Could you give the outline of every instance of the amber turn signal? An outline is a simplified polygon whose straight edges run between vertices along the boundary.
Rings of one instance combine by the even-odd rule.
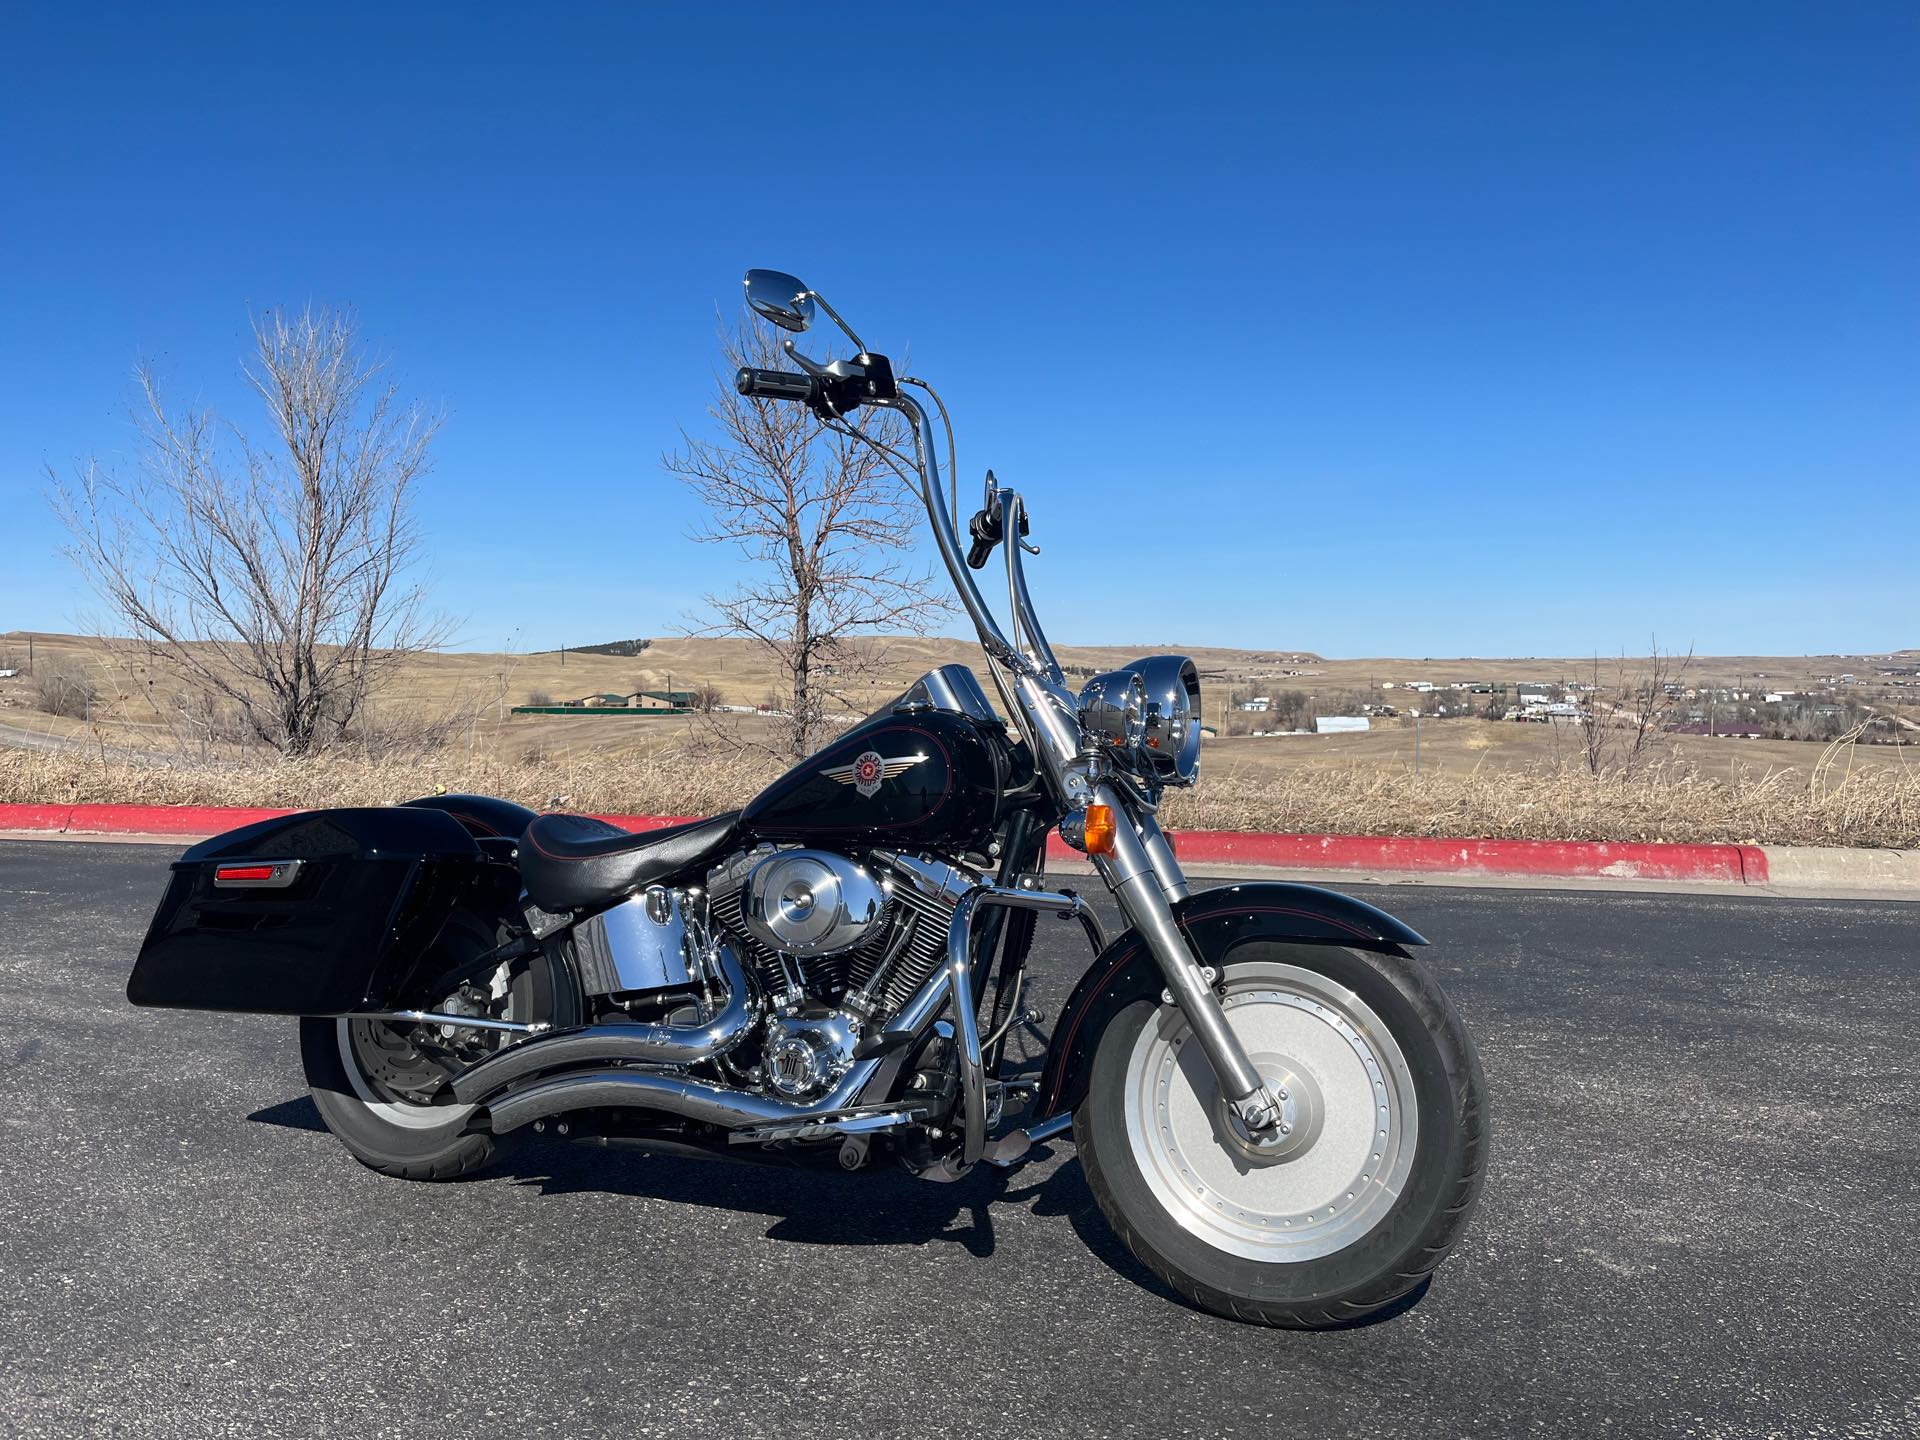
[[[1112,808],[1102,804],[1088,805],[1084,813],[1084,837],[1086,853],[1090,855],[1104,855],[1112,853],[1116,836],[1116,821]]]

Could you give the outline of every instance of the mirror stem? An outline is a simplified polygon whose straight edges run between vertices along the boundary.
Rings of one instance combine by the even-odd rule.
[[[858,352],[862,354],[868,353],[864,343],[825,298],[816,291],[807,291],[806,293],[825,311],[854,344]]]

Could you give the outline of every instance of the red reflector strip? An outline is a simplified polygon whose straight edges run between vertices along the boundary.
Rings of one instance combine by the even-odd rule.
[[[233,866],[221,867],[216,870],[216,881],[223,882],[258,881],[272,880],[276,873],[276,867],[271,865],[255,865],[253,866]]]

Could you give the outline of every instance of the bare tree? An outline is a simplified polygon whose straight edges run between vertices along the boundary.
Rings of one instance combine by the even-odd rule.
[[[723,696],[719,687],[711,682],[699,682],[692,691],[693,708],[704,714],[711,714],[718,710],[723,700]]]
[[[1660,649],[1657,639],[1651,642],[1648,660],[1630,669],[1624,657],[1616,662],[1612,676],[1604,684],[1598,656],[1592,662],[1590,691],[1578,719],[1583,763],[1596,778],[1617,768],[1620,779],[1627,780],[1652,757],[1653,745],[1670,729],[1682,695],[1681,681],[1695,658],[1691,649],[1682,657]]]
[[[271,312],[255,320],[255,355],[242,371],[267,410],[270,439],[257,444],[204,409],[175,410],[164,401],[151,367],[138,370],[140,461],[133,475],[118,475],[90,462],[71,485],[54,479],[53,503],[71,536],[67,551],[108,606],[115,626],[197,693],[232,704],[248,734],[288,755],[303,754],[347,734],[368,700],[407,659],[444,641],[446,624],[426,613],[422,588],[408,578],[421,546],[411,503],[439,420],[401,402],[381,363],[365,354],[350,314],[311,307],[295,317]]]
[[[1597,777],[1607,769],[1617,736],[1610,705],[1603,699],[1600,661],[1596,652],[1592,661],[1591,680],[1585,704],[1578,709],[1577,716],[1583,761],[1590,774]]]
[[[1637,767],[1650,757],[1653,743],[1670,729],[1682,695],[1681,680],[1694,661],[1692,647],[1682,658],[1661,650],[1656,639],[1651,643],[1649,659],[1631,685],[1621,690],[1628,700],[1627,733],[1622,762],[1622,779],[1631,779]]]
[[[875,668],[879,651],[859,638],[902,629],[923,634],[946,608],[923,574],[912,574],[899,558],[912,541],[914,513],[905,486],[878,452],[823,422],[803,405],[738,396],[730,379],[737,365],[791,369],[768,332],[751,322],[721,332],[728,370],[709,409],[717,434],[710,440],[683,434],[684,448],[663,457],[664,469],[684,482],[706,507],[710,518],[695,540],[735,545],[752,565],[750,576],[731,592],[705,597],[717,617],[709,632],[753,639],[775,660],[781,684],[767,699],[775,716],[776,752],[798,758],[812,752],[826,732],[826,704]],[[906,437],[891,411],[860,416],[867,433],[898,450]]]

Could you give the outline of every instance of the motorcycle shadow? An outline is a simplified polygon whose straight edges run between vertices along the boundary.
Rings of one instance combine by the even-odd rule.
[[[1039,1185],[1018,1189],[1015,1175],[983,1166],[955,1183],[932,1183],[882,1164],[852,1175],[830,1170],[639,1153],[541,1140],[522,1146],[505,1156],[488,1172],[549,1195],[595,1192],[766,1217],[768,1239],[796,1245],[827,1247],[881,1247],[956,1244],[979,1259],[996,1252],[995,1211],[1039,1196],[1035,1214],[1051,1208],[1056,1190],[1076,1190],[1087,1208],[1094,1204],[1076,1167],[1060,1166]]]
[[[1020,1210],[1038,1219],[1066,1219],[1079,1243],[1120,1277],[1196,1313],[1206,1313],[1162,1281],[1127,1249],[1102,1216],[1068,1145],[1041,1145],[1027,1164],[1009,1171],[983,1165],[956,1183],[932,1183],[896,1169],[879,1168],[851,1175],[829,1170],[663,1155],[540,1139],[515,1146],[473,1180],[502,1180],[549,1195],[599,1193],[769,1217],[766,1238],[790,1244],[829,1247],[925,1246],[953,1242],[977,1258],[992,1257],[996,1248],[994,1214]],[[248,1120],[286,1129],[324,1133],[326,1128],[309,1097],[303,1096],[255,1111]],[[1419,1303],[1429,1287],[1426,1282],[1382,1311],[1337,1329],[1361,1328],[1397,1317]]]
[[[920,1246],[951,1243],[982,1259],[997,1248],[993,1213],[1019,1207],[1040,1218],[1066,1218],[1080,1239],[1106,1263],[1149,1289],[1166,1288],[1130,1255],[1107,1227],[1077,1165],[1056,1162],[1071,1157],[1070,1147],[1042,1147],[1030,1164],[1010,1171],[983,1165],[956,1183],[933,1183],[881,1164],[860,1173],[654,1154],[541,1139],[514,1146],[473,1179],[505,1180],[550,1195],[600,1193],[765,1216],[771,1220],[766,1238],[808,1246]],[[252,1112],[248,1120],[284,1129],[326,1133],[310,1098],[302,1096]]]

